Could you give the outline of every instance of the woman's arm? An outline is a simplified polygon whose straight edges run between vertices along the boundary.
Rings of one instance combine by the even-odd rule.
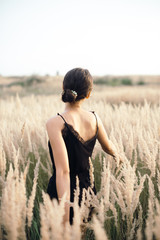
[[[63,196],[65,192],[67,194],[66,199],[66,200],[70,201],[70,176],[69,171],[70,173],[68,158],[68,156],[66,148],[61,132],[63,126],[63,122],[57,117],[50,119],[46,124],[48,135],[51,144],[56,170],[56,185],[59,202]],[[69,221],[69,210],[70,208],[68,203],[66,203],[65,206],[65,213],[63,221],[64,223],[68,221]]]
[[[103,150],[110,155],[114,157],[118,156],[117,155],[117,151],[114,145],[113,144],[108,138],[106,131],[102,122],[100,118],[97,115],[98,123],[98,140],[101,145]]]

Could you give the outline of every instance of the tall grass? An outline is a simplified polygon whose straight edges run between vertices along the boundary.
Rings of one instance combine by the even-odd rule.
[[[45,128],[45,123],[50,116],[63,111],[63,105],[60,101],[58,96],[29,96],[21,98],[17,97],[11,97],[0,101],[0,219],[0,239],[46,239],[112,239],[116,240],[129,239],[159,239],[160,207],[160,104],[147,101],[137,105],[121,103],[117,104],[109,104],[98,94],[83,105],[87,110],[95,110],[97,114],[101,117],[109,137],[116,147],[119,153],[124,160],[124,163],[121,169],[117,168],[112,157],[103,153],[98,143],[97,143],[90,163],[91,167],[90,173],[91,185],[94,181],[98,193],[95,195],[90,188],[83,191],[83,195],[81,207],[78,206],[79,182],[77,178],[77,188],[75,192],[75,200],[72,204],[75,214],[73,225],[67,225],[63,228],[62,221],[64,212],[65,196],[59,205],[56,200],[51,201],[46,193],[47,184],[52,173],[52,167],[48,152],[47,140],[48,140]],[[90,207],[94,207],[93,215],[90,221],[87,221]]]

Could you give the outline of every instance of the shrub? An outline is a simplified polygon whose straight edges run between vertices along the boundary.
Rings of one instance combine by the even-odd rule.
[[[145,85],[145,82],[143,80],[139,80],[137,83],[137,85]]]
[[[121,84],[124,85],[133,85],[132,80],[128,78],[123,78],[125,79],[121,79]]]
[[[98,78],[94,80],[94,83],[98,85],[108,85],[109,84],[108,79],[104,78]]]

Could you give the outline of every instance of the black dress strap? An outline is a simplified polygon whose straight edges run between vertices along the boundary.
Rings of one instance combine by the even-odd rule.
[[[97,128],[96,134],[98,131],[98,121],[97,117],[95,113],[95,111],[90,111],[95,115]]]
[[[64,121],[66,125],[67,123],[63,116],[58,113],[57,112],[58,117],[59,115]]]

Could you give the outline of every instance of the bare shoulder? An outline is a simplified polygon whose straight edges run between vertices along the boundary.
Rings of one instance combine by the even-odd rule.
[[[51,117],[51,118],[47,120],[46,125],[47,132],[48,131],[53,130],[54,128],[55,132],[57,130],[62,130],[64,123],[64,121],[57,115],[53,117]]]

